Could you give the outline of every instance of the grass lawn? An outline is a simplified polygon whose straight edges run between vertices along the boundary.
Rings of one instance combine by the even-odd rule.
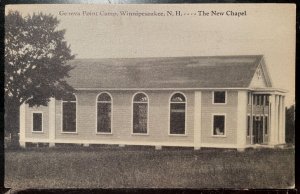
[[[6,150],[5,155],[5,186],[15,189],[34,188],[69,188],[73,187],[90,188],[122,188],[126,187],[141,188],[240,188],[285,188],[294,186],[294,149],[267,149],[247,150],[241,153],[234,150],[220,150],[204,149],[197,151],[190,149],[166,149],[160,150],[132,148],[104,147],[96,148],[74,147],[72,148],[33,148],[22,150]]]

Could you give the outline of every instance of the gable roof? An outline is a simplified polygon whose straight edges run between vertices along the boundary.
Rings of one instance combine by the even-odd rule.
[[[107,59],[76,59],[68,62],[68,64],[75,67],[69,73],[70,77],[66,81],[76,89],[85,88],[110,88],[115,89],[122,88],[158,88],[220,88],[240,88],[249,86],[257,68],[263,59],[263,55],[252,55],[250,56],[225,56],[177,57],[155,58],[127,58],[115,59],[111,58]]]

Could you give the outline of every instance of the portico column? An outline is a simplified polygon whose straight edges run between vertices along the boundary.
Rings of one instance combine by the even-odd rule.
[[[201,148],[201,114],[201,91],[196,91],[195,94],[194,105],[195,103],[194,110],[194,149],[197,150]]]
[[[279,127],[279,95],[275,95],[275,122],[276,120],[275,125],[275,134],[274,132],[275,138],[275,144],[278,144],[279,140],[278,142],[279,139],[278,138],[279,132],[278,134],[279,130],[278,131]]]
[[[286,120],[285,116],[286,112],[285,114],[285,98],[286,97],[282,96],[282,123],[281,132],[282,136],[281,134],[280,144],[285,144],[285,118]]]
[[[275,103],[276,105],[275,100],[275,95],[271,95],[270,98],[270,125],[269,130],[270,128],[269,133],[270,133],[269,138],[269,143],[270,145],[274,145],[276,144],[275,139],[276,135],[275,137],[276,125],[276,113],[275,106],[276,108]]]
[[[255,96],[251,95],[251,107],[250,122],[250,143],[252,146],[253,142],[253,108],[254,104],[253,97]]]
[[[238,116],[237,121],[237,148],[239,151],[243,151],[245,149],[246,145],[247,127],[247,91],[238,91],[238,99],[237,104],[238,102],[237,113]]]
[[[54,143],[55,141],[55,98],[51,98],[49,104],[48,103],[49,111],[49,147],[51,147],[55,145]]]
[[[282,96],[280,95],[278,95],[278,118],[277,116],[278,120],[278,129],[277,142],[280,144],[282,137],[282,129],[281,131],[282,125]]]

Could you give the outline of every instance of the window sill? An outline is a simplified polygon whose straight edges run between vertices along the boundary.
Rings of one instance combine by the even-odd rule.
[[[130,135],[135,136],[149,136],[149,134],[147,133],[133,133]]]
[[[180,136],[184,137],[188,135],[186,134],[167,134],[170,136],[179,136],[180,138]]]
[[[44,132],[42,131],[32,131],[32,133],[40,134],[44,134]]]
[[[221,138],[226,138],[226,135],[212,135],[212,137]]]
[[[61,134],[79,134],[76,132],[61,132]]]
[[[113,135],[113,133],[107,133],[101,132],[97,132],[96,135]]]
[[[214,105],[227,105],[227,103],[211,103]]]

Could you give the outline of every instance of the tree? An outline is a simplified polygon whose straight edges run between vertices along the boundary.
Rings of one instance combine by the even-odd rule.
[[[34,106],[47,105],[51,96],[60,99],[65,95],[75,91],[63,78],[68,77],[68,73],[73,67],[67,65],[67,61],[75,58],[71,53],[70,47],[64,39],[65,30],[58,30],[59,20],[51,15],[46,15],[41,13],[29,15],[24,18],[18,11],[9,11],[5,18],[5,104],[5,131],[11,133],[14,140],[19,130],[19,107],[24,103]]]
[[[295,141],[295,105],[294,105],[290,106],[290,107],[286,109],[286,127],[285,125],[286,129],[286,143],[294,143]]]

